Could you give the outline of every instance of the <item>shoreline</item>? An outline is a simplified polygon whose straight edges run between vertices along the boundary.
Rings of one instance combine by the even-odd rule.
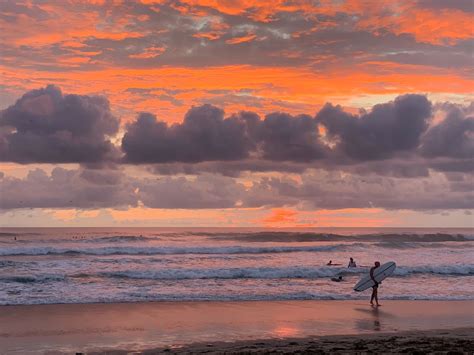
[[[397,301],[381,300],[383,307],[375,308],[369,307],[368,300],[332,301],[273,301],[217,302],[213,301],[197,302],[155,302],[5,306],[0,306],[0,353],[32,354],[40,352],[55,352],[62,353],[81,352],[85,353],[106,351],[137,351],[182,347],[198,343],[214,343],[222,340],[229,342],[254,341],[258,339],[303,339],[311,337],[358,335],[364,337],[374,334],[407,332],[418,330],[443,329],[448,332],[454,328],[465,328],[474,329],[474,301]]]
[[[265,303],[276,303],[280,302],[284,303],[291,302],[355,302],[369,306],[370,306],[370,293],[366,293],[364,297],[357,298],[337,299],[258,299],[225,299],[209,300],[205,299],[187,300],[165,300],[129,301],[115,301],[72,303],[73,302],[55,303],[16,304],[0,304],[0,311],[4,308],[16,307],[27,308],[63,306],[69,306],[73,307],[77,306],[126,305],[145,305],[149,304],[164,305],[197,304],[209,304],[254,303],[258,302]],[[382,307],[382,303],[402,302],[461,302],[474,303],[474,298],[433,299],[423,298],[416,299],[394,298],[389,298],[385,299],[379,299]]]

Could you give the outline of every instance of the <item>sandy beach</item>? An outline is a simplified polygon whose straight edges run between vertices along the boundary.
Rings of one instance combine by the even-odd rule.
[[[233,342],[198,343],[180,348],[173,347],[150,349],[140,352],[144,354],[186,354],[190,353],[207,354],[277,353],[284,354],[318,353],[329,354],[357,354],[374,353],[378,354],[401,353],[429,353],[434,352],[438,354],[451,353],[449,354],[467,353],[471,354],[474,350],[474,328],[459,328],[461,329],[404,332],[357,335],[315,337],[264,340]],[[113,351],[106,354],[113,355],[127,354],[127,351]],[[103,354],[102,351],[96,354]]]
[[[164,351],[200,352],[212,350],[216,352],[267,351],[278,348],[285,352],[315,351],[320,348],[332,352],[356,346],[378,349],[394,350],[389,345],[405,344],[413,349],[433,344],[431,350],[445,348],[465,351],[472,350],[474,321],[474,301],[386,301],[381,308],[371,308],[366,301],[266,301],[262,302],[175,302],[47,305],[21,306],[2,306],[0,314],[0,352],[22,354],[45,353],[62,353],[143,352],[149,349],[160,349]],[[437,329],[435,333],[418,333]],[[432,342],[431,337],[438,339]]]

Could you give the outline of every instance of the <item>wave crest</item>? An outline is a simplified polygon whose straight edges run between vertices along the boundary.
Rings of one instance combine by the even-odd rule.
[[[343,248],[346,245],[333,245],[331,246],[292,246],[270,247],[253,247],[239,246],[217,247],[135,247],[131,246],[117,247],[78,248],[32,247],[0,248],[0,256],[29,255],[57,255],[68,254],[72,255],[76,254],[91,255],[162,255],[185,254],[253,254],[301,252],[307,252],[330,251]]]
[[[235,268],[213,269],[174,269],[143,271],[133,271],[129,270],[108,272],[99,273],[101,277],[132,279],[171,280],[198,279],[292,279],[306,279],[329,278],[339,275],[343,275],[347,276],[351,275],[364,274],[369,271],[365,268],[356,268],[352,269],[328,267],[290,267],[286,268],[268,267],[263,267],[259,268]],[[433,267],[429,266],[407,267],[400,267],[396,269],[393,276],[398,277],[402,277],[417,274],[435,274],[459,276],[468,275],[474,275],[474,265],[458,265],[454,266],[443,266]]]

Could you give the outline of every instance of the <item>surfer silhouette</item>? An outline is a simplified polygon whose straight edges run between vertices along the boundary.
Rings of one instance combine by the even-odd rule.
[[[372,293],[370,303],[373,307],[373,302],[375,299],[376,305],[376,306],[380,306],[379,302],[378,301],[378,287],[379,283],[375,280],[374,275],[374,270],[380,266],[380,262],[379,261],[375,261],[374,265],[376,265],[370,269],[370,276],[374,283],[375,283],[373,287],[372,288]]]
[[[343,281],[343,279],[341,275],[340,276],[331,278],[331,280],[335,282],[339,282]]]
[[[357,266],[355,262],[351,256],[350,258],[350,262],[349,260],[348,268],[358,267]]]

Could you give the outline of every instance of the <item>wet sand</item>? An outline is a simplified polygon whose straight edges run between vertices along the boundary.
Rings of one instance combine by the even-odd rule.
[[[418,331],[356,335],[313,337],[276,340],[265,340],[233,342],[199,343],[177,348],[173,347],[150,349],[140,352],[144,354],[187,354],[191,353],[200,354],[252,354],[259,353],[264,354],[268,353],[291,354],[349,354],[365,354],[369,353],[380,354],[420,353],[453,354],[472,354],[474,350],[474,328],[460,328],[462,329],[444,330]],[[127,351],[106,352],[110,355],[120,355],[127,354]]]
[[[359,346],[383,346],[388,352],[390,343],[413,339],[415,343],[408,343],[408,347],[419,347],[432,343],[455,349],[472,346],[472,337],[467,336],[474,329],[474,301],[384,301],[381,308],[371,308],[367,301],[253,301],[249,302],[161,302],[139,303],[8,306],[0,306],[0,353],[14,353],[21,354],[42,353],[101,352],[144,351],[148,349],[160,349],[164,351],[220,351],[237,352],[244,351],[273,351],[275,346],[285,352],[316,351],[316,346],[350,347]],[[436,341],[427,340],[427,336],[416,332],[434,329],[441,330]],[[340,338],[325,338],[324,343],[318,343],[321,336],[344,336]],[[389,336],[373,336],[390,332]],[[347,337],[353,333],[360,338]],[[344,351],[333,348],[329,352]],[[396,337],[390,342],[386,341],[391,337]]]

